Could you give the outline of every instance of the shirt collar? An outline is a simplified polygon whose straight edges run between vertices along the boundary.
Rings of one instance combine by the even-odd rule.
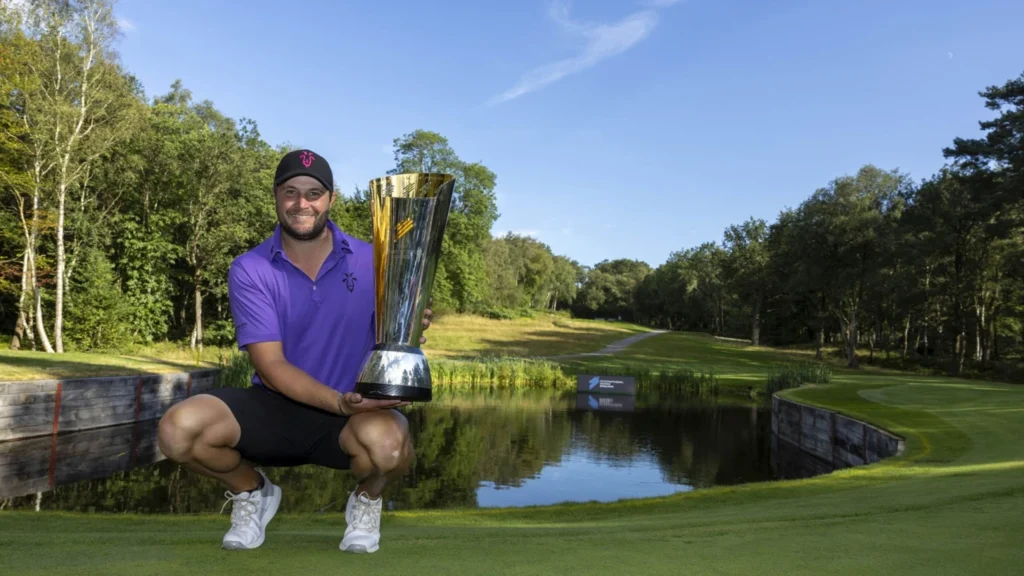
[[[347,237],[331,219],[327,219],[326,228],[331,232],[333,240],[332,254],[342,258],[347,254],[352,254],[353,251]],[[286,258],[283,249],[281,236],[282,236],[281,224],[279,222],[275,227],[270,244],[270,257],[272,259],[279,255]]]

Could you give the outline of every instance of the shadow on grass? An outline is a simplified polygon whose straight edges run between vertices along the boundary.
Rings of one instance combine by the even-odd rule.
[[[150,357],[110,356],[96,356],[96,361],[88,361],[73,355],[69,358],[62,355],[42,355],[38,353],[5,353],[0,356],[0,362],[4,367],[0,372],[0,382],[12,381],[82,378],[123,375],[134,375],[176,372],[185,372],[213,368],[213,364],[203,364],[196,366],[194,362],[189,363]]]
[[[482,357],[511,356],[537,357],[575,354],[594,353],[614,343],[628,338],[642,332],[611,332],[598,328],[584,327],[574,327],[561,330],[544,330],[536,331],[515,339],[507,340],[496,338],[484,338],[479,341],[483,349],[473,355]]]

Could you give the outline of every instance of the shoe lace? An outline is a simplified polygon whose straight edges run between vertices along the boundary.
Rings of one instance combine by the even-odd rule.
[[[352,514],[352,526],[358,529],[373,532],[380,530],[379,529],[381,501],[375,502],[369,501],[365,493],[357,497],[354,504]]]
[[[231,523],[233,529],[252,526],[255,522],[255,516],[258,510],[256,499],[253,494],[244,492],[239,494],[234,494],[229,491],[224,492],[226,500],[220,511],[222,514],[229,502],[233,503],[231,515]]]

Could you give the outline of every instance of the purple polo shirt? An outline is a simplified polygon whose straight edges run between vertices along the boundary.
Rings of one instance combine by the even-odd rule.
[[[375,343],[373,251],[372,245],[344,233],[329,219],[327,226],[333,236],[333,249],[321,267],[315,280],[311,279],[288,259],[281,246],[281,229],[279,223],[271,237],[233,261],[228,272],[229,298],[239,349],[244,350],[248,344],[267,341],[281,341],[286,360],[320,382],[340,392],[352,391],[367,354]],[[263,385],[257,373],[253,375],[252,384]]]

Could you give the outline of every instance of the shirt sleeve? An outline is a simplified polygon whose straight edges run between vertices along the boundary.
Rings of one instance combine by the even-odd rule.
[[[252,343],[272,341],[281,341],[281,337],[276,306],[269,292],[264,284],[253,278],[243,265],[236,261],[229,267],[228,278],[229,300],[239,349],[244,350],[245,346]]]

